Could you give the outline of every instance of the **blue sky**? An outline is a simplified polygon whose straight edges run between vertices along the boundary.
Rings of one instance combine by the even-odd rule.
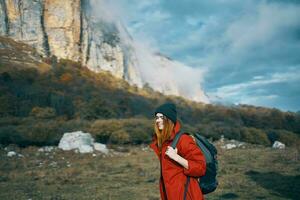
[[[194,68],[201,68],[204,73],[202,87],[207,94],[213,98],[220,98],[225,102],[258,105],[256,106],[275,107],[282,110],[299,111],[300,109],[300,1],[294,0],[115,0],[110,3],[127,28],[134,39],[140,42],[146,43],[154,50]]]

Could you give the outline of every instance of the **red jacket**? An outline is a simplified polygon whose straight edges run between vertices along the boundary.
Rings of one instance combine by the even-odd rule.
[[[171,145],[176,133],[180,130],[180,124],[177,120],[174,129],[171,135],[170,139],[165,142],[162,147],[162,154],[160,157],[159,153],[156,136],[154,137],[153,141],[150,146],[155,152],[159,159],[162,167],[162,177],[159,184],[160,188],[161,200],[183,200],[184,196],[184,190],[187,179],[187,175],[191,177],[186,198],[186,200],[200,200],[204,199],[200,188],[198,185],[197,178],[205,174],[206,169],[206,165],[205,158],[201,151],[197,146],[192,137],[186,134],[182,135],[177,145],[178,154],[184,158],[188,161],[188,169],[186,169],[175,161],[169,158],[165,153],[167,147]],[[165,194],[163,188],[163,181],[165,188]],[[166,198],[164,194],[168,197]]]

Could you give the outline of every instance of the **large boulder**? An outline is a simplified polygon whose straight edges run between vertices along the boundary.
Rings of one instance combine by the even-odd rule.
[[[92,153],[95,151],[93,150],[99,151],[102,153],[107,154],[109,151],[106,146],[105,144],[98,143],[94,143],[94,139],[92,137],[90,133],[85,133],[81,131],[77,131],[75,132],[65,133],[61,139],[59,143],[58,148],[62,149],[63,150],[76,150],[80,152],[81,153]]]
[[[62,149],[63,150],[71,150],[78,149],[80,153],[89,153],[93,152],[93,146],[94,140],[91,135],[90,133],[85,133],[81,131],[77,131],[75,132],[65,133],[61,139],[59,143],[58,148]]]

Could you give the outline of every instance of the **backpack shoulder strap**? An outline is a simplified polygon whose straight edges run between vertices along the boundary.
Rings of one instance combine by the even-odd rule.
[[[183,134],[189,134],[185,132],[184,132],[180,130],[179,130],[177,134],[175,136],[171,144],[171,147],[175,149],[180,138]]]
[[[180,130],[175,136],[174,139],[171,144],[171,147],[175,149],[178,142],[180,138],[183,134],[189,134]],[[184,194],[184,200],[186,200],[186,197],[189,185],[190,179],[189,175],[188,177],[187,175],[187,180],[185,185]]]

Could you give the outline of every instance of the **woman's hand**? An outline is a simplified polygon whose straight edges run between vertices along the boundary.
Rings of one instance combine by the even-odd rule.
[[[169,156],[167,157],[169,157],[174,160],[177,161],[178,156],[177,152],[177,148],[175,148],[175,149],[170,146],[168,146],[165,154]]]
[[[170,146],[168,146],[165,154],[172,159],[181,165],[185,168],[188,169],[188,161],[179,155],[178,156],[177,149],[176,147],[175,149]]]

